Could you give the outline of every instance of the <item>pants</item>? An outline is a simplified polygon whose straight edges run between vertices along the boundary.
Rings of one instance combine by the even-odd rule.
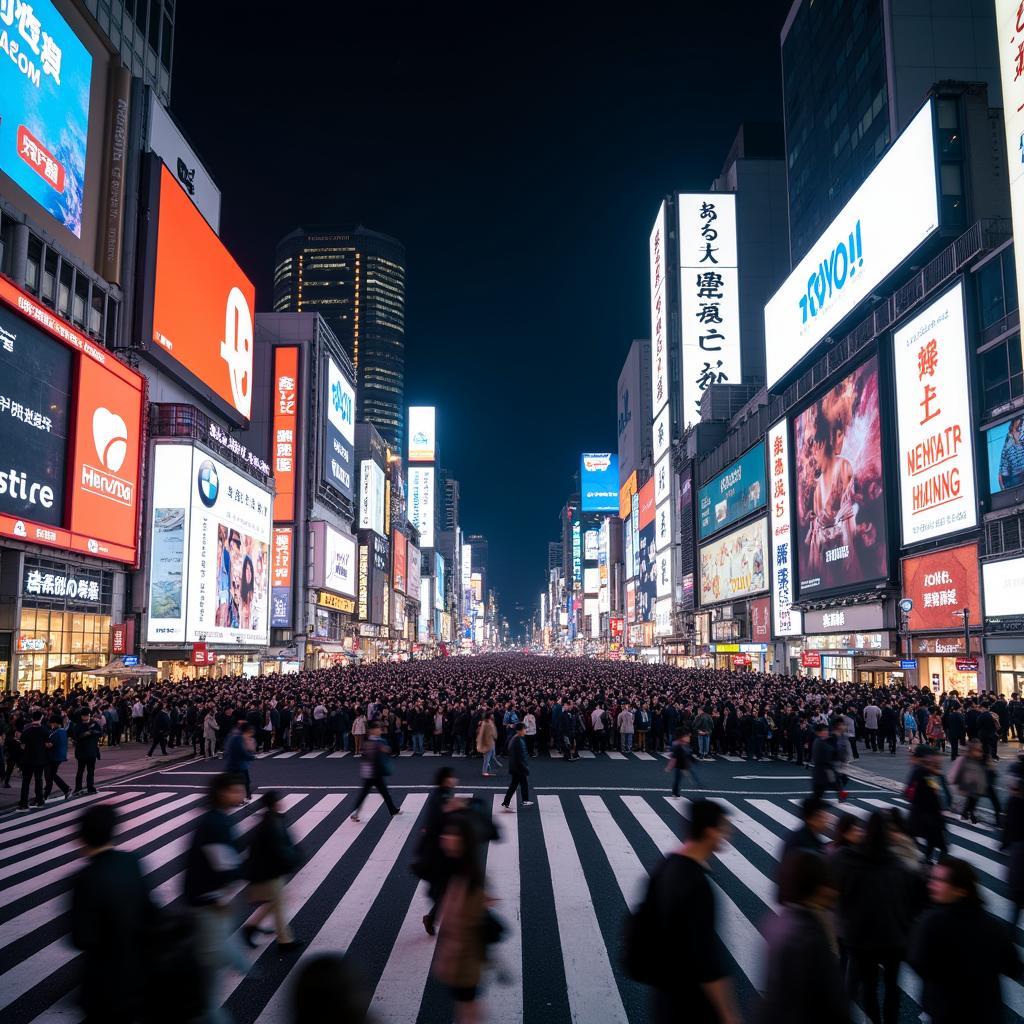
[[[204,740],[205,750],[205,756],[208,758],[213,758],[215,754],[215,750],[216,742],[214,738],[208,738]]]
[[[856,737],[851,736],[849,739],[853,759],[858,761],[859,757]]]
[[[62,764],[55,762],[51,762],[46,765],[45,774],[45,781],[44,800],[48,798],[55,784],[62,793],[67,794],[70,790],[70,786],[58,775]]]
[[[603,752],[605,749],[605,731],[603,730],[595,730],[593,734],[593,747],[596,752]]]
[[[528,754],[532,758],[535,754],[536,735],[531,735],[527,734],[525,738]]]
[[[627,753],[632,751],[633,747],[634,733],[622,733],[621,735],[623,751]]]
[[[959,745],[961,741],[960,738],[955,738],[949,737],[951,756],[951,760],[955,761],[958,756]]]
[[[201,1021],[205,1024],[230,1024],[232,1019],[221,1006],[221,974],[224,969],[231,966],[243,973],[249,969],[248,962],[237,943],[234,933],[234,921],[230,908],[215,905],[190,908],[196,929],[193,950],[197,962],[204,1007]]]
[[[383,777],[376,778],[363,779],[363,786],[352,814],[357,814],[365,799],[372,789],[376,789],[382,797],[388,810],[392,816],[398,813],[398,809],[393,801]]]
[[[284,879],[282,877],[254,884],[249,888],[248,899],[261,904],[252,916],[249,923],[257,927],[268,915],[273,917],[277,943],[286,944],[292,942],[294,937],[289,925],[282,894]]]
[[[354,742],[354,753],[357,758],[361,753],[362,745],[364,737],[364,734],[353,734]]]
[[[636,749],[640,751],[646,751],[646,740],[647,730],[637,730],[635,735]]]
[[[153,741],[148,753],[148,756],[152,756],[155,748],[159,745],[163,756],[167,754],[167,733],[154,734]]]
[[[894,756],[895,754],[897,743],[897,736],[895,732],[889,732],[889,733],[879,738],[882,745],[882,749],[884,749],[885,745],[888,745],[890,754]]]
[[[879,740],[877,728],[873,729],[869,728],[866,731],[866,742],[869,749],[877,752],[879,749]]]
[[[524,772],[512,773],[512,778],[503,802],[503,806],[509,807],[510,803],[514,796],[517,786],[521,791],[522,799],[524,803],[529,801],[528,775]]]
[[[493,768],[498,766],[498,764],[494,748],[492,747],[483,753],[483,765],[482,774],[487,775]]]
[[[143,730],[143,718],[139,717],[132,719],[132,734],[135,741],[140,742],[142,738]]]
[[[698,737],[698,756],[705,758],[708,756],[710,744],[710,735],[706,734],[700,734]]]
[[[685,770],[677,766],[674,768],[673,775],[672,796],[677,797],[680,795],[679,790],[681,781],[684,774],[688,776],[693,785],[700,787],[701,783],[698,776],[693,768]]]
[[[432,740],[432,752],[436,755],[440,755],[442,747],[443,734],[434,732]]]
[[[246,799],[250,800],[252,796],[251,776],[247,768],[242,768],[237,774],[243,776],[246,794]]]
[[[23,808],[28,807],[28,797],[30,785],[34,780],[35,803],[41,806],[44,802],[43,782],[44,776],[44,766],[22,766],[22,774],[21,792],[19,806]]]
[[[898,973],[902,957],[899,951],[850,951],[847,972],[847,988],[851,1000],[859,1000],[868,1019],[873,1024],[897,1024],[900,1012],[900,991],[898,983]],[[878,987],[880,968],[883,978],[884,989],[883,1006],[881,1013],[878,1001]]]
[[[465,737],[461,735],[457,734],[453,736],[454,752],[455,756],[463,756],[465,752]]]
[[[75,789],[76,793],[82,790],[83,775],[86,780],[88,791],[92,793],[96,792],[94,775],[96,762],[96,758],[78,759],[76,776]]]
[[[412,735],[413,754],[423,755],[424,751],[424,734],[420,732],[414,732]]]

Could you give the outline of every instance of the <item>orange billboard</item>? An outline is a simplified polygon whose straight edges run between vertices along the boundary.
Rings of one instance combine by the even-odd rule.
[[[654,521],[655,515],[655,482],[652,477],[639,491],[638,528],[641,530]]]
[[[403,593],[407,593],[407,539],[405,535],[396,530],[393,534],[392,546],[393,566],[393,590]]]
[[[159,189],[152,310],[151,340],[224,403],[225,407],[246,420],[250,418],[253,387],[253,328],[255,305],[255,288],[166,166],[161,164]]]
[[[292,522],[295,518],[296,461],[298,457],[297,409],[299,350],[297,346],[282,346],[274,349],[274,383],[271,445],[275,486],[273,517],[275,522]]]
[[[638,478],[637,471],[633,471],[632,473],[620,489],[619,496],[619,517],[624,520],[631,514],[632,502],[632,496],[638,492]]]
[[[908,623],[909,631],[945,630],[954,633],[963,631],[963,608],[969,609],[969,624],[978,625],[982,622],[981,607],[978,550],[978,544],[966,544],[961,546],[903,559],[903,595],[913,601]]]

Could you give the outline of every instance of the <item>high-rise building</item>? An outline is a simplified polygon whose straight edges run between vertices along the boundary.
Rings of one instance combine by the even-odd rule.
[[[460,488],[459,481],[447,475],[447,471],[442,470],[441,474],[443,486],[443,492],[442,499],[443,503],[442,528],[449,531],[456,530],[460,524]]]
[[[477,534],[470,534],[465,539],[465,544],[471,548],[472,554],[472,572],[481,574],[481,587],[485,601],[488,590],[488,542],[485,536]]]
[[[549,575],[552,569],[561,572],[563,566],[563,544],[559,541],[552,541],[548,543],[548,569]]]
[[[991,105],[1002,105],[993,3],[976,0],[950,3],[945,0],[832,0],[826,3],[794,0],[781,34],[790,227],[791,261],[797,263],[862,183],[893,139],[908,125],[934,83],[948,80],[986,83]]]
[[[405,279],[405,247],[395,239],[359,226],[354,228],[296,229],[279,242],[276,253],[273,298],[273,310],[319,312],[347,349],[357,373],[357,418],[372,423],[393,450],[404,451]]]
[[[619,375],[617,387],[617,424],[619,481],[620,487],[633,472],[641,469],[645,460],[650,461],[652,453],[652,435],[649,426],[652,417],[651,364],[651,346],[649,340],[632,340],[625,362]]]

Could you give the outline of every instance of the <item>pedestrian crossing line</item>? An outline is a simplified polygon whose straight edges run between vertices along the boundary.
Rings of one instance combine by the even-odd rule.
[[[69,812],[66,803],[55,803],[54,805],[34,810],[28,818],[12,810],[8,819],[0,823],[0,842],[8,841],[6,833],[13,829],[20,829],[28,824],[39,825],[42,819],[52,822],[58,819],[63,821]],[[71,802],[75,809],[69,813],[74,814],[84,806],[96,802],[108,801],[118,793],[115,789],[100,789],[97,793],[75,798]],[[127,795],[134,797],[141,795],[138,791]]]
[[[745,759],[742,757],[734,755],[722,754],[718,756],[727,761],[732,762],[743,762]]]
[[[415,751],[409,750],[407,751],[401,751],[399,756],[404,757],[412,757]]]
[[[263,759],[274,755],[275,751],[271,750],[272,751],[265,751],[255,754],[256,759]]]
[[[163,805],[147,811],[143,814],[129,818],[120,817],[114,835],[124,835],[200,798],[200,794],[189,794],[179,798],[170,804],[166,803],[167,794],[155,794],[122,807],[122,815],[162,801]],[[21,874],[49,861],[59,859],[64,856],[80,852],[81,844],[77,838],[27,857],[0,868],[0,880]],[[38,842],[32,841],[32,847],[38,846]]]
[[[523,980],[520,871],[518,821],[517,816],[504,816],[510,820],[503,823],[500,839],[488,843],[486,869],[489,892],[498,901],[496,910],[506,927],[504,941],[491,954],[509,976],[505,992],[489,998],[484,1017],[492,1024],[521,1024],[523,1017],[523,1002],[508,995],[522,990]],[[492,802],[492,817],[496,819],[503,813],[499,810],[503,797],[495,795]]]
[[[990,832],[995,830],[994,826],[982,821],[971,827],[973,828]],[[943,817],[949,821],[956,822],[960,820],[958,815],[953,812],[948,810],[943,810]],[[896,797],[893,802],[900,805],[903,808],[910,808],[910,802],[903,798]]]
[[[647,873],[637,853],[611,814],[609,806],[602,798],[591,795],[582,795],[580,799],[592,827],[600,843],[625,902],[631,912],[635,911],[643,899]]]
[[[322,756],[324,752],[319,750],[306,753],[300,755],[300,759],[318,758]]]
[[[655,757],[652,755],[643,751],[633,751],[633,756],[639,760],[646,761],[654,761]]]
[[[557,894],[555,908],[570,1010],[574,1022],[601,1021],[605,1024],[627,1023],[627,1018],[576,846],[566,820],[560,797],[541,794],[538,799],[541,822],[553,892]]]
[[[583,758],[593,758],[596,756],[594,752],[590,750],[584,749],[578,749],[578,755]]]
[[[614,751],[607,751],[607,757],[612,760],[625,760],[627,759],[625,754]]]
[[[786,829],[790,831],[801,828],[803,824],[802,820],[791,814],[783,808],[763,799],[750,799],[748,802],[768,817],[782,825]]]
[[[737,965],[757,991],[763,988],[762,976],[768,950],[766,940],[734,902],[714,879],[709,879],[715,898],[717,921],[723,943]],[[679,850],[681,845],[679,838],[648,802],[641,797],[623,795],[621,799],[663,855],[667,856]]]
[[[944,827],[951,834],[995,852],[1001,852],[1001,845],[999,841],[981,833],[973,831],[966,826],[950,823]],[[894,805],[875,799],[864,799],[863,802],[872,806],[885,809],[890,809]]]
[[[297,756],[299,752],[296,750],[291,750],[278,753],[275,755],[278,759],[282,759],[289,758]]]
[[[667,752],[658,752],[657,756],[668,760],[672,760],[672,754]]]
[[[316,935],[306,946],[298,962],[316,953],[347,949],[356,933],[367,917],[377,896],[398,859],[413,829],[426,801],[426,794],[408,794],[402,804],[403,814],[393,817],[362,868]],[[292,970],[277,989],[257,1019],[257,1024],[286,1024],[290,1015],[287,993]],[[363,833],[363,827],[353,823],[346,826],[359,834]]]
[[[19,819],[23,827],[0,835],[0,843],[14,842],[28,836],[70,823],[71,829],[77,829],[77,823],[81,815],[81,810],[84,800],[74,798],[70,803],[72,809],[68,810],[68,804],[61,805],[65,813],[39,821],[32,817],[31,823],[26,823],[24,818]],[[140,790],[123,793],[110,793],[103,802],[116,806],[144,795]],[[55,838],[57,833],[49,833],[49,838]],[[0,851],[0,858],[7,851]]]
[[[350,753],[347,751],[337,751],[326,754],[328,759],[338,759],[347,757]]]
[[[778,835],[749,816],[738,806],[727,801],[716,798],[716,802],[720,804],[729,815],[730,823],[739,831],[753,841],[755,845],[777,860],[783,841]]]

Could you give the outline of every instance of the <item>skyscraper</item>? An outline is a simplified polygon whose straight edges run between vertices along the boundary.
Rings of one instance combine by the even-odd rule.
[[[297,229],[280,241],[276,250],[273,301],[273,310],[319,312],[345,346],[357,371],[357,418],[372,423],[394,450],[403,451],[404,436],[405,263],[405,247],[395,239],[359,226],[353,228]]]

